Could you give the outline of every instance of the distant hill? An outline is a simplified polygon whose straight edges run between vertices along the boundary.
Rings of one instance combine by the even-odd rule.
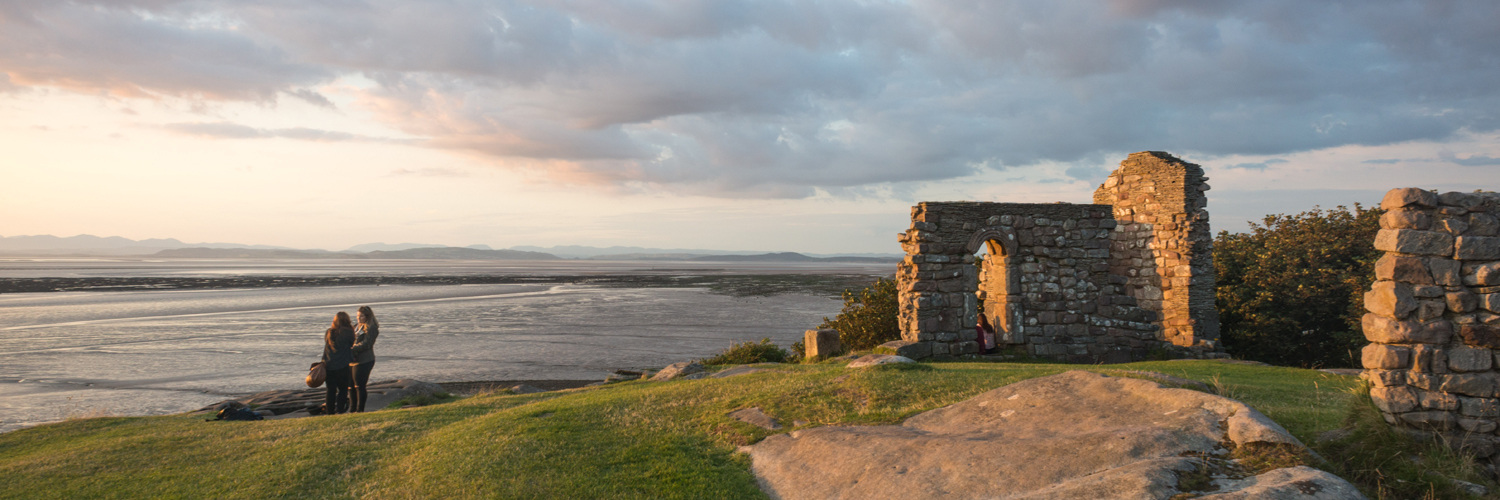
[[[26,235],[20,236],[0,237],[0,254],[21,255],[145,255],[166,249],[191,248],[277,249],[282,250],[292,250],[285,247],[261,245],[248,245],[228,243],[201,243],[189,244],[176,239],[156,239],[134,240],[117,236],[101,237],[90,235],[80,235],[68,237],[61,237],[49,235]]]
[[[901,258],[891,257],[864,257],[848,256],[814,257],[794,252],[781,252],[750,255],[720,255],[695,257],[687,260],[696,261],[741,262],[849,262],[872,263],[890,263],[899,262]]]
[[[247,259],[422,259],[435,260],[444,259],[467,260],[558,260],[557,256],[545,253],[508,250],[486,250],[458,247],[423,247],[393,251],[351,252],[332,252],[317,250],[216,249],[210,248],[188,248],[163,250],[151,255],[160,258]]]
[[[700,257],[721,256],[753,256],[775,255],[780,253],[761,251],[733,251],[698,249],[673,249],[621,246],[598,247],[571,245],[547,247],[527,246],[514,246],[510,249],[517,250],[546,252],[565,258],[577,258],[602,260],[693,260]],[[841,260],[852,258],[874,258],[873,262],[883,262],[900,260],[904,254],[894,253],[851,253],[847,254],[796,254],[812,258],[831,258]]]
[[[448,259],[471,260],[559,260],[559,257],[548,253],[512,250],[487,250],[463,247],[425,247],[402,250],[390,251],[374,251],[363,254],[365,258],[378,259]]]

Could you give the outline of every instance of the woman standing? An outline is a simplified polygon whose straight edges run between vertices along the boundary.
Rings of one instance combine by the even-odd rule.
[[[376,359],[373,352],[373,348],[379,333],[379,326],[372,309],[368,306],[360,306],[357,311],[357,317],[358,323],[355,327],[355,339],[352,350],[354,356],[353,375],[353,382],[354,388],[351,394],[353,401],[350,409],[354,412],[364,412],[367,398],[367,386],[370,374]]]
[[[354,359],[351,348],[355,340],[355,336],[351,321],[346,312],[341,311],[336,314],[331,326],[325,333],[323,359],[327,376],[326,383],[325,414],[347,413],[349,409],[349,391],[352,380],[350,366]]]

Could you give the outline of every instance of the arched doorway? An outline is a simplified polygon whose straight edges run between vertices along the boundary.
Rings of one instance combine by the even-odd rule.
[[[968,248],[975,253],[978,281],[973,301],[966,301],[965,321],[971,329],[982,315],[995,330],[997,347],[1004,347],[1008,344],[1024,343],[1022,319],[1021,276],[1017,260],[1014,256],[1014,237],[1012,232],[1004,229],[994,229],[977,233]]]

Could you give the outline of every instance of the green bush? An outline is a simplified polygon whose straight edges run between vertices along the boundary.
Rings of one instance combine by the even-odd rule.
[[[874,284],[860,291],[846,290],[843,294],[844,305],[842,311],[832,320],[825,317],[823,322],[817,328],[832,328],[839,331],[841,345],[846,352],[871,349],[885,342],[901,339],[897,313],[898,309],[898,295],[896,281],[892,279],[879,278]]]
[[[1363,314],[1363,294],[1374,280],[1374,263],[1381,254],[1372,247],[1383,211],[1355,205],[1352,210],[1342,206],[1332,210],[1314,209],[1294,215],[1266,215],[1263,224],[1251,224],[1251,232],[1235,234],[1220,232],[1214,240],[1213,255],[1217,278],[1216,296],[1223,343],[1227,352],[1237,357],[1285,366],[1315,367],[1354,367],[1360,348],[1366,343],[1360,325]]]
[[[784,363],[791,356],[787,351],[772,343],[769,338],[763,338],[759,343],[751,342],[733,343],[730,347],[713,357],[700,360],[701,364],[712,365],[747,364],[766,362]]]

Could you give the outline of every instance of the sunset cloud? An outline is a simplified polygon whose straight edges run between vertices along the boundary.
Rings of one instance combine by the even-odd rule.
[[[372,82],[351,92],[353,105],[390,128],[424,139],[413,144],[485,157],[495,165],[581,183],[640,186],[729,197],[806,197],[819,190],[957,178],[983,171],[1052,162],[1070,164],[1069,177],[1099,176],[1111,157],[1144,149],[1162,149],[1210,159],[1235,155],[1274,156],[1346,146],[1447,140],[1459,134],[1500,130],[1499,4],[1487,1],[1210,1],[1132,0],[1071,2],[927,1],[902,2],[462,0],[419,2],[363,0],[340,2],[158,0],[154,1],[6,2],[0,11],[0,90],[45,87],[130,98],[269,103],[291,98],[331,110],[336,105],[320,87],[350,76]],[[221,138],[283,138],[325,141],[367,140],[363,135],[308,127],[258,128],[226,122],[165,124],[174,132]],[[1456,165],[1494,165],[1490,153],[1464,151],[1447,160]],[[1228,164],[1230,169],[1275,170],[1281,164],[1264,159]]]

